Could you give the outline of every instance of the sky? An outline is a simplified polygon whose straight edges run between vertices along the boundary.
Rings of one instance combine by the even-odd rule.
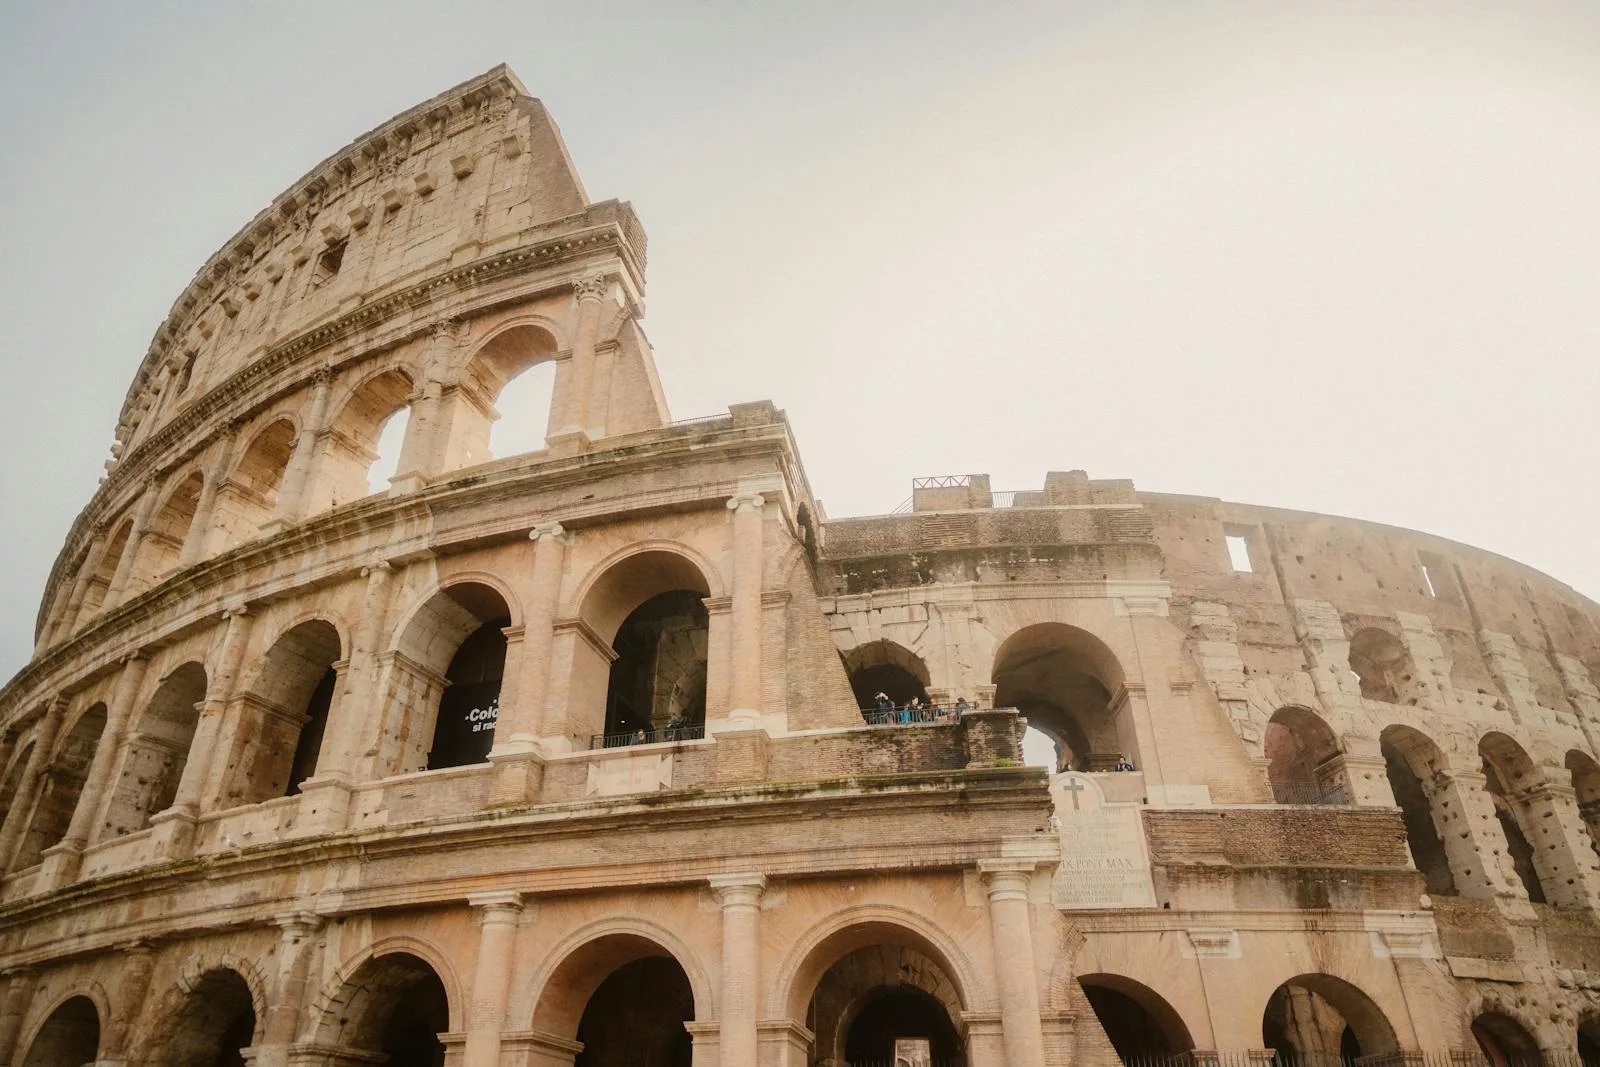
[[[1600,5],[814,2],[810,3],[228,3],[0,3],[0,373],[0,510],[9,550],[0,559],[0,678],[27,661],[42,584],[74,517],[95,489],[125,390],[168,308],[207,257],[316,162],[396,113],[503,61],[554,114],[592,200],[630,199],[650,232],[646,325],[675,418],[715,413],[735,402],[771,398],[790,415],[812,485],[832,517],[887,512],[908,497],[913,476],[989,472],[996,490],[1039,487],[1047,469],[1134,480],[1138,488],[1347,515],[1421,529],[1506,554],[1600,598],[1600,555],[1595,549],[1600,318]]]

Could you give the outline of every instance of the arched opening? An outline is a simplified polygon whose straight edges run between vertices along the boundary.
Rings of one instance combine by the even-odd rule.
[[[80,715],[60,744],[42,783],[27,832],[23,838],[13,864],[13,869],[24,870],[40,862],[43,850],[56,844],[66,835],[107,718],[107,710],[104,704],[95,704]]]
[[[240,744],[230,756],[227,781],[228,800],[247,805],[299,792],[301,782],[314,775],[338,676],[334,666],[342,657],[338,631],[327,621],[311,620],[294,626],[277,638],[262,660],[262,667],[244,694],[244,710],[256,723],[255,730],[243,731]]]
[[[98,1012],[93,1002],[85,996],[73,996],[51,1011],[29,1046],[21,1067],[83,1067],[98,1060],[100,1037],[100,1022]]]
[[[1310,1065],[1395,1053],[1399,1048],[1392,1025],[1371,998],[1349,982],[1324,974],[1304,974],[1284,982],[1273,992],[1264,1011],[1262,1027],[1264,1047],[1275,1050],[1278,1062],[1290,1065]]]
[[[587,943],[566,957],[554,970],[540,994],[534,1013],[533,1028],[562,1039],[581,1041],[583,1045],[574,1062],[577,1067],[690,1067],[693,1041],[684,1024],[696,1018],[693,988],[682,965],[665,948],[644,936],[614,933]]]
[[[0,783],[0,822],[9,817],[11,808],[19,801],[18,794],[22,778],[31,759],[35,745],[34,741],[30,741],[14,754],[3,779]],[[23,803],[27,803],[27,798],[22,798]]]
[[[1580,1016],[1576,1037],[1579,1060],[1583,1067],[1600,1067],[1600,1016],[1591,1011]]]
[[[1531,902],[1548,903],[1540,870],[1540,858],[1529,839],[1530,820],[1524,791],[1537,782],[1539,777],[1530,758],[1514,740],[1504,734],[1491,732],[1482,738],[1479,745],[1486,790],[1491,798],[1513,867]]]
[[[137,570],[142,579],[153,582],[177,566],[186,540],[190,534],[204,482],[203,475],[196,470],[176,485],[152,517],[140,544]]]
[[[886,709],[882,706],[885,701],[898,709],[916,700],[927,704],[929,675],[926,665],[918,656],[896,643],[885,639],[881,639],[856,646],[841,655],[857,705],[868,722],[880,721]]]
[[[504,631],[511,623],[511,611],[503,596],[494,587],[478,582],[462,582],[435,593],[407,624],[394,663],[390,691],[404,709],[400,723],[415,715],[415,721],[431,724],[431,729],[408,736],[400,771],[442,769],[484,762],[493,744],[507,647]]]
[[[868,922],[835,933],[813,949],[797,973],[790,994],[791,1018],[803,1018],[815,1037],[811,1061],[820,1064],[893,1064],[902,1057],[915,1064],[964,1065],[967,1050],[957,1024],[965,1001],[940,951],[914,932],[885,922]]]
[[[1006,639],[997,651],[993,675],[996,707],[1017,707],[1031,726],[1048,736],[1056,748],[1058,768],[1085,771],[1111,771],[1125,761],[1137,768],[1142,766],[1131,716],[1126,714],[1122,669],[1105,644],[1086,632],[1064,624],[1044,623],[1026,627]]]
[[[132,519],[128,518],[116,524],[93,563],[93,572],[85,591],[84,598],[75,622],[86,621],[104,606],[108,606],[106,599],[131,535]]]
[[[1193,1049],[1194,1044],[1187,1028],[1178,1014],[1164,998],[1143,984],[1119,975],[1097,974],[1082,975],[1078,981],[1093,1012],[1123,1063],[1162,1060]]]
[[[123,835],[146,828],[152,815],[169,807],[175,798],[198,721],[200,706],[206,695],[207,678],[202,664],[190,661],[174,670],[164,678],[130,734],[124,759],[101,835],[102,839]]]
[[[449,465],[458,467],[484,462],[492,457],[543,449],[551,422],[557,343],[550,333],[537,326],[525,325],[503,330],[482,346],[469,363],[455,398],[455,420],[459,427],[453,447],[460,450]]]
[[[316,476],[310,488],[307,514],[315,514],[389,489],[389,480],[399,472],[409,420],[409,402],[415,388],[410,377],[402,370],[392,369],[375,375],[358,386],[331,422],[331,430],[320,445],[314,464]]]
[[[355,1053],[362,1062],[377,1062],[380,1055],[387,1067],[443,1067],[445,1051],[439,1035],[450,1031],[450,1015],[447,991],[438,975],[427,962],[410,953],[393,953],[366,960],[346,982],[324,1013],[315,1038],[334,1055]]]
[[[184,992],[177,1010],[163,1025],[158,1039],[153,1043],[154,1063],[162,1067],[244,1067],[250,1060],[244,1055],[253,1043],[257,1020],[249,986],[237,972],[227,968],[219,968],[206,972]]]
[[[1380,734],[1380,751],[1385,761],[1385,769],[1396,803],[1401,809],[1409,849],[1416,867],[1426,878],[1426,891],[1433,895],[1455,895],[1458,891],[1447,848],[1442,814],[1434,804],[1432,783],[1445,765],[1444,755],[1431,740],[1417,730],[1403,726],[1390,726]]]
[[[1536,1041],[1526,1028],[1512,1016],[1499,1011],[1488,1010],[1475,1017],[1471,1025],[1471,1034],[1491,1067],[1537,1067],[1544,1061]]]
[[[571,729],[588,734],[590,744],[622,745],[653,741],[684,740],[702,736],[706,711],[709,617],[703,601],[711,592],[706,578],[690,559],[671,551],[653,550],[631,555],[612,566],[597,580],[585,596],[580,616],[606,645],[602,650],[589,640],[574,643]],[[591,687],[604,692],[603,704],[590,695]]]
[[[1600,766],[1589,754],[1576,750],[1570,750],[1565,757],[1565,766],[1569,773],[1580,815],[1588,832],[1590,848],[1600,856]]]
[[[1411,678],[1409,658],[1402,643],[1390,633],[1373,627],[1357,630],[1350,639],[1349,664],[1358,679],[1363,698],[1397,704],[1409,694]]]
[[[216,506],[217,523],[226,533],[226,542],[231,545],[250,540],[262,524],[272,518],[278,503],[278,495],[298,436],[294,424],[287,419],[277,419],[256,434],[235,466],[231,475],[218,494]]]
[[[1282,804],[1318,805],[1341,805],[1349,803],[1342,760],[1336,737],[1326,723],[1310,710],[1299,707],[1284,707],[1275,712],[1267,724],[1264,739],[1264,748],[1268,763],[1268,776],[1275,802]]]

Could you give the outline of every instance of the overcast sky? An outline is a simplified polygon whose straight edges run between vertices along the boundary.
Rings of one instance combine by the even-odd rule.
[[[713,413],[736,401],[770,398],[790,413],[813,485],[833,517],[891,510],[918,474],[990,472],[996,489],[1036,488],[1049,468],[1133,479],[1138,487],[1357,516],[1426,530],[1517,557],[1595,597],[1600,591],[1595,545],[1600,241],[1600,6],[1362,4],[734,3],[15,3],[0,3],[0,312],[3,316],[0,493],[8,550],[0,560],[0,678],[26,662],[41,585],[72,520],[95,487],[126,386],[170,304],[211,252],[310,166],[397,112],[505,60],[555,115],[592,199],[631,199],[651,234],[647,325],[675,417]]]

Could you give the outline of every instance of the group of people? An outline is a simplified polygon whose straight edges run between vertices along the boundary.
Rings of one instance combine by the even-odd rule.
[[[956,700],[953,705],[945,706],[924,703],[920,697],[914,696],[904,704],[898,704],[884,692],[878,692],[873,699],[873,707],[863,709],[863,715],[867,722],[874,725],[931,722],[943,719],[958,719],[965,713],[976,709],[976,705],[961,697]]]
[[[659,736],[653,726],[641,727],[629,737],[624,730],[621,741],[610,740],[618,735],[607,734],[606,747],[620,747],[653,743],[657,741],[672,742],[698,739],[704,736],[704,723],[692,720],[676,711],[660,729]]]

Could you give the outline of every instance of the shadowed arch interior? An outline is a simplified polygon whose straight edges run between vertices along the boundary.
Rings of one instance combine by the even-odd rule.
[[[1533,824],[1525,799],[1525,790],[1539,781],[1540,777],[1531,759],[1518,743],[1505,734],[1492,731],[1481,738],[1479,745],[1486,790],[1491,798],[1510,858],[1530,901],[1545,904],[1548,898],[1545,888],[1548,871],[1543,869],[1543,857],[1535,850],[1531,841]]]
[[[1523,1024],[1508,1014],[1495,1010],[1487,1010],[1475,1017],[1470,1028],[1474,1040],[1492,1067],[1536,1067],[1544,1061],[1536,1041]]]
[[[350,1052],[385,1055],[387,1067],[443,1067],[445,1049],[438,1036],[449,1031],[450,1016],[447,992],[439,976],[427,962],[411,953],[384,954],[365,961],[342,985],[320,1020],[316,1036],[319,1043]]]
[[[1023,628],[1006,639],[996,653],[993,675],[996,707],[1017,707],[1033,727],[1049,737],[1057,748],[1057,767],[1095,771],[1113,770],[1124,755],[1137,767],[1142,766],[1132,720],[1121,698],[1124,674],[1113,653],[1104,643],[1086,631],[1062,623],[1043,623]]]
[[[1380,751],[1385,761],[1385,769],[1396,803],[1401,809],[1409,849],[1416,867],[1426,878],[1426,892],[1435,895],[1455,895],[1458,891],[1445,839],[1444,814],[1435,804],[1432,784],[1446,765],[1443,753],[1432,740],[1411,727],[1396,725],[1385,728],[1380,735]]]
[[[390,431],[405,428],[414,387],[411,377],[401,369],[392,369],[372,376],[355,388],[332,421],[332,430],[319,450],[315,465],[317,473],[314,485],[310,487],[308,514],[314,514],[388,489],[388,479],[398,472],[404,438]],[[369,475],[376,475],[378,484],[370,484]]]
[[[476,457],[463,462],[474,462],[543,448],[547,435],[555,429],[554,393],[556,340],[544,327],[521,324],[499,332],[478,350],[468,367],[466,377],[484,401],[481,412],[469,408],[465,413],[469,451],[476,444]],[[474,431],[482,435],[481,444],[476,442]]]
[[[89,997],[75,996],[68,999],[54,1009],[37,1032],[29,1046],[25,1057],[19,1061],[22,1067],[83,1067],[98,1060],[101,1027],[97,1009]]]
[[[1579,812],[1586,826],[1591,850],[1600,856],[1600,765],[1587,753],[1574,749],[1567,753],[1564,764],[1569,773]]]
[[[1398,1051],[1398,1042],[1392,1025],[1373,999],[1348,981],[1326,974],[1308,972],[1280,984],[1269,999],[1263,1014],[1262,1031],[1264,1046],[1276,1050],[1280,1059],[1294,1065],[1388,1054]]]
[[[24,836],[12,864],[13,869],[24,870],[40,862],[43,850],[56,844],[66,835],[107,719],[107,709],[103,703],[97,703],[83,712],[60,742],[40,788],[28,830]]]
[[[920,657],[893,641],[883,639],[859,645],[841,654],[858,707],[865,711],[874,707],[876,695],[881,691],[898,707],[916,698],[926,702],[928,698],[927,688],[930,678],[927,667]]]
[[[627,1067],[646,1063],[669,1067],[688,1067],[691,1044],[684,1023],[695,1018],[696,1008],[692,986],[681,963],[663,946],[642,934],[618,933],[601,936],[574,949],[554,968],[541,991],[533,1014],[533,1028],[559,1037],[584,1041],[586,1047],[575,1062],[582,1067]]]
[[[1140,1059],[1155,1060],[1191,1050],[1194,1044],[1187,1027],[1175,1009],[1161,996],[1144,984],[1120,975],[1101,973],[1080,975],[1078,982],[1094,1014],[1119,1056],[1125,1063]]]
[[[504,631],[511,623],[512,611],[500,591],[482,582],[466,581],[448,586],[431,596],[408,622],[397,646],[404,659],[396,659],[396,696],[420,722],[431,724],[404,752],[401,770],[440,769],[484,762],[493,743],[507,647]]]
[[[1329,726],[1315,713],[1303,707],[1289,706],[1277,710],[1267,723],[1264,736],[1264,749],[1268,762],[1268,776],[1276,802],[1288,804],[1341,804],[1349,802],[1337,739]]]
[[[32,756],[36,742],[30,740],[15,752],[2,780],[0,780],[0,821],[8,817],[11,809],[18,801],[18,793],[23,775]]]
[[[1363,698],[1399,704],[1409,687],[1411,670],[1409,658],[1403,645],[1394,635],[1375,627],[1367,627],[1358,630],[1351,636],[1349,650],[1349,666],[1358,678]]]
[[[206,699],[207,679],[203,665],[189,661],[165,676],[136,722],[101,834],[102,839],[138,831],[149,825],[150,816],[169,807],[175,798],[199,719],[199,705]]]
[[[339,633],[327,620],[308,620],[292,627],[276,639],[263,658],[261,667],[246,691],[244,713],[254,717],[258,726],[229,758],[227,781],[228,799],[237,803],[254,803],[298,792],[301,783],[314,774],[337,680],[334,666],[342,657]]]
[[[228,532],[228,544],[236,544],[252,539],[261,525],[273,517],[297,436],[295,425],[286,418],[279,418],[260,430],[250,441],[219,496],[217,506],[219,524]]]
[[[197,470],[175,485],[152,517],[140,544],[138,570],[143,580],[154,581],[177,566],[197,512],[199,498],[204,486],[204,476]]]
[[[111,527],[111,531],[93,562],[93,570],[78,613],[74,623],[86,620],[108,603],[106,599],[131,535],[132,518],[125,518]]]
[[[248,1062],[242,1053],[252,1045],[257,1022],[251,990],[244,979],[233,969],[218,968],[206,972],[184,992],[174,1013],[159,1026],[158,1036],[152,1047],[156,1067],[243,1067]]]

